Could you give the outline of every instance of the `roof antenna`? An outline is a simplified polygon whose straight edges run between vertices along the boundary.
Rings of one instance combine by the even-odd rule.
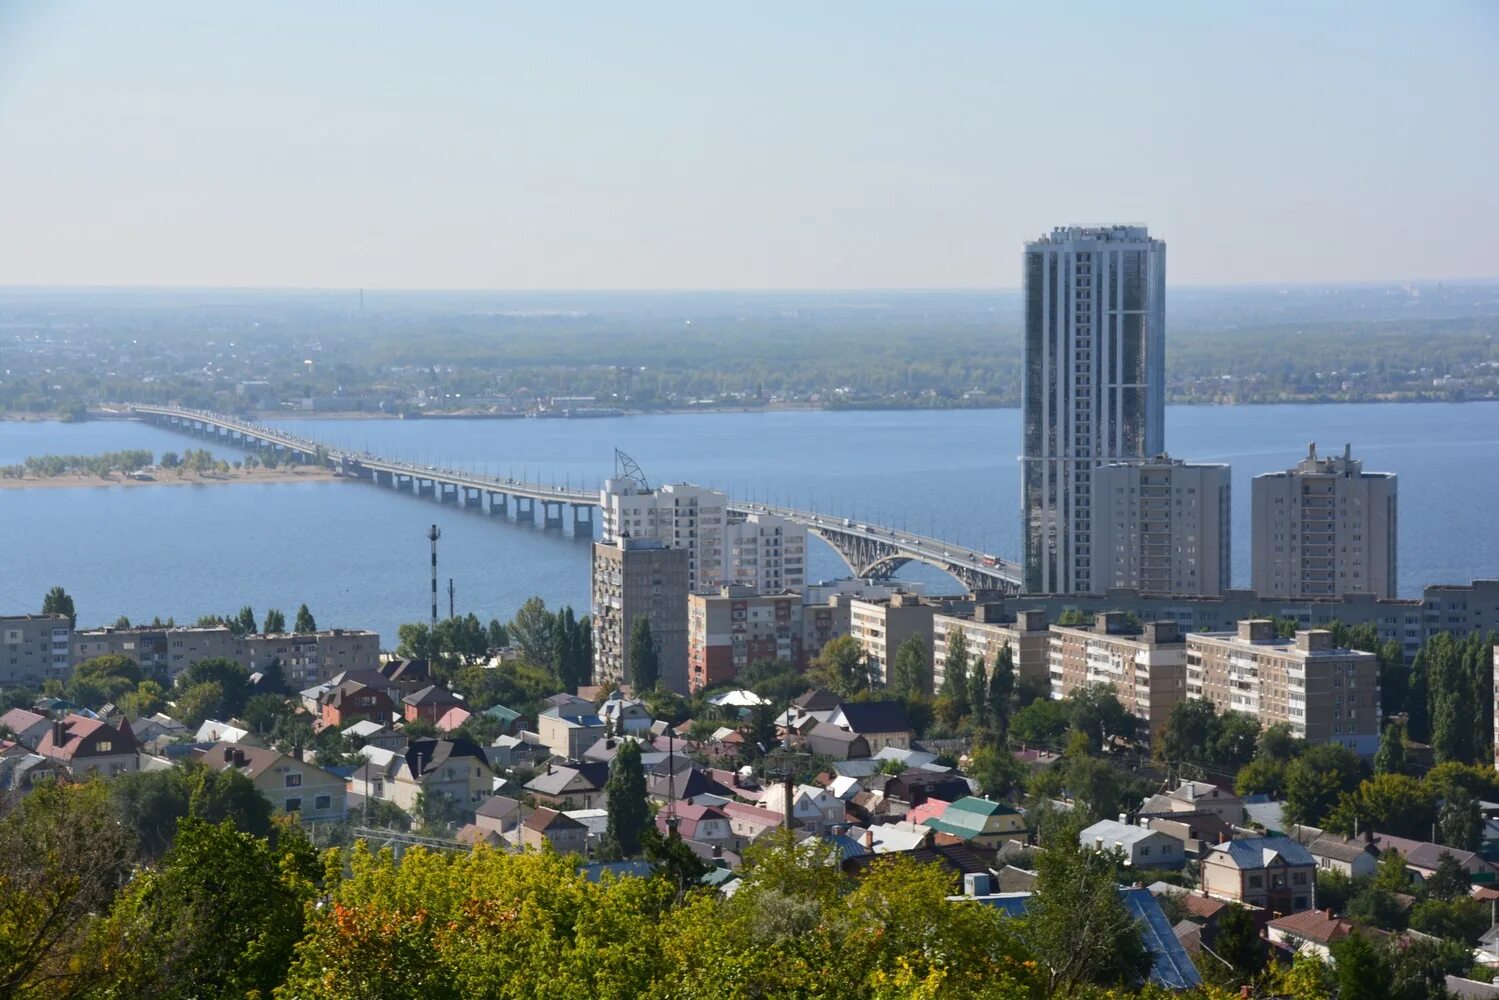
[[[644,492],[650,492],[650,486],[643,472],[637,463],[627,454],[616,447],[615,452],[615,478],[629,481]]]

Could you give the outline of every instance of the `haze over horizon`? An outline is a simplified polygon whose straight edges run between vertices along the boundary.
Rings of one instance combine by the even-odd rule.
[[[47,5],[25,1],[0,8],[0,180],[8,192],[0,273],[6,286],[445,291],[1011,291],[1018,285],[1021,244],[1059,224],[1143,222],[1168,243],[1172,287],[1490,280],[1499,276],[1499,193],[1487,175],[1499,153],[1490,100],[1499,90],[1499,8],[1474,1],[1416,10],[1393,4],[1270,5],[1242,11],[1177,4],[1125,11],[1098,3],[1031,11],[952,2],[921,10],[854,4],[733,10],[592,6],[565,10],[467,4],[434,12],[378,3],[338,9],[283,3]]]

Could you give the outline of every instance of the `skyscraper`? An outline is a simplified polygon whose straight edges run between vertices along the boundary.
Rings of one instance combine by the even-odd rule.
[[[1164,242],[1150,238],[1144,226],[1063,227],[1026,245],[1024,262],[1026,297],[1024,356],[1022,486],[1024,568],[1023,591],[1030,593],[1080,593],[1100,589],[1106,582],[1095,578],[1092,513],[1092,472],[1101,463],[1143,459],[1164,452]]]
[[[1252,584],[1259,597],[1300,599],[1335,598],[1350,594],[1371,594],[1380,599],[1397,597],[1397,477],[1392,473],[1365,472],[1347,444],[1341,457],[1320,458],[1313,443],[1307,456],[1292,470],[1255,476],[1252,485]]]

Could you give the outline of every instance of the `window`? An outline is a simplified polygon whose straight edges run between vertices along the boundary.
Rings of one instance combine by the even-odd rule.
[[[96,748],[99,753],[108,753],[112,751],[112,741],[100,741],[96,744]]]
[[[320,811],[328,811],[331,807],[331,795],[320,795],[315,797],[315,810]]]
[[[290,798],[285,801],[285,812],[291,813],[300,811],[302,804],[302,798]]]
[[[1261,888],[1263,885],[1263,880],[1262,876],[1257,875],[1253,875],[1248,877],[1247,883],[1250,888]]]
[[[289,788],[293,788],[300,787],[302,783],[302,775],[295,773],[285,774],[285,783],[284,787]]]
[[[1293,874],[1292,879],[1292,885],[1305,885],[1307,880],[1306,874],[1303,872],[1298,872]]]

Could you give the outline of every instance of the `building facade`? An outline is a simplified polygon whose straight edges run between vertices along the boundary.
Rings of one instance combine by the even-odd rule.
[[[1100,585],[1092,506],[1094,469],[1102,463],[1160,455],[1164,450],[1164,313],[1165,243],[1151,238],[1144,226],[1062,227],[1024,247],[1025,293],[1022,472],[1023,593],[1087,593]]]
[[[1122,612],[1108,612],[1097,615],[1093,627],[1051,625],[1049,668],[1053,698],[1062,699],[1074,691],[1102,683],[1111,686],[1123,707],[1139,718],[1153,735],[1165,725],[1175,705],[1187,698],[1187,640],[1173,622],[1151,622],[1136,630]]]
[[[688,597],[688,688],[693,692],[733,678],[742,670],[761,660],[782,660],[803,669],[807,663],[802,643],[803,637],[801,596],[794,593],[761,594],[748,587],[724,587],[715,595],[694,594]]]
[[[648,619],[658,654],[661,681],[674,691],[685,694],[688,690],[687,649],[687,613],[691,579],[689,553],[685,548],[672,548],[659,539],[624,537],[612,542],[596,542],[593,547],[591,608],[594,645],[593,679],[599,683],[630,681],[629,640],[637,618]]]
[[[1381,729],[1380,677],[1377,657],[1371,653],[1333,647],[1331,633],[1324,630],[1300,630],[1292,640],[1278,637],[1272,620],[1241,621],[1236,632],[1188,634],[1187,639],[1187,696],[1209,700],[1219,712],[1237,711],[1258,719],[1262,729],[1278,723],[1288,724],[1294,736],[1314,743],[1337,742],[1366,757],[1377,752]]]
[[[1044,611],[1035,610],[1005,611],[1001,605],[977,604],[972,613],[946,612],[934,614],[932,622],[933,690],[940,693],[946,681],[951,636],[959,630],[963,633],[970,657],[982,658],[987,673],[991,678],[1001,648],[1009,646],[1016,678],[1027,678],[1040,682],[1049,679],[1050,633]]]
[[[859,642],[866,656],[874,683],[881,685],[889,683],[889,673],[901,644],[912,636],[921,636],[924,643],[929,676],[932,656],[932,622],[938,606],[912,594],[895,594],[888,598],[876,599],[854,598],[849,601],[849,635]]]
[[[1148,593],[1215,596],[1231,588],[1231,481],[1227,464],[1191,464],[1162,455],[1142,462],[1112,462],[1093,470],[1093,544],[1095,583],[1108,587],[1134,588]]]
[[[0,687],[19,686],[38,686],[48,679],[65,680],[71,672],[71,645],[73,632],[69,616],[61,614],[27,614],[0,617]]]
[[[114,654],[130,657],[148,672],[162,675],[173,681],[193,663],[208,659],[231,659],[253,673],[266,671],[275,660],[280,662],[286,682],[295,689],[325,682],[345,671],[379,669],[380,634],[368,630],[334,629],[311,633],[257,634],[238,636],[225,626],[191,627],[140,627],[122,628],[109,627],[77,631],[71,636],[71,660],[74,665],[101,655]]]
[[[1307,457],[1291,470],[1255,476],[1252,488],[1252,586],[1262,598],[1335,598],[1351,594],[1369,594],[1382,599],[1397,597],[1397,482],[1395,474],[1363,472],[1361,461],[1352,458],[1350,445],[1340,457],[1320,458],[1311,444]]]

